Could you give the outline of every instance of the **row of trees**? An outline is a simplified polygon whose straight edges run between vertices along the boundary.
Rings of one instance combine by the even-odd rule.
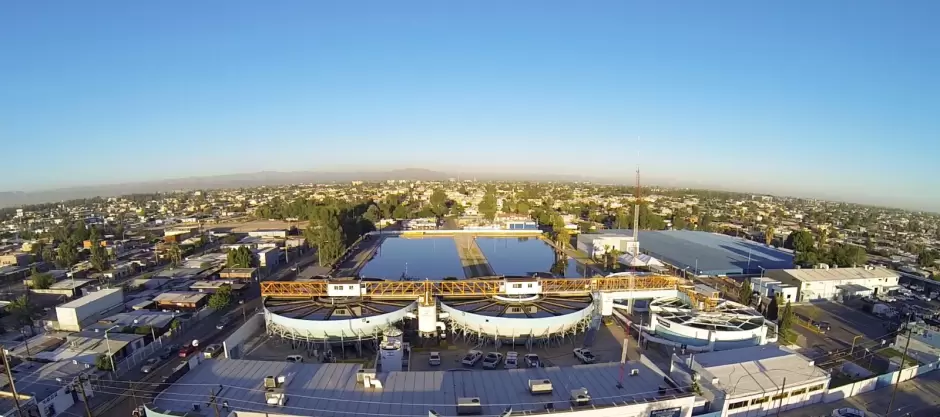
[[[812,232],[806,229],[792,232],[784,242],[784,246],[795,251],[794,263],[802,265],[814,265],[820,263],[841,266],[850,266],[863,265],[867,263],[867,253],[865,248],[859,246],[847,244],[837,244],[825,245],[826,234],[821,234],[821,240],[818,244]]]

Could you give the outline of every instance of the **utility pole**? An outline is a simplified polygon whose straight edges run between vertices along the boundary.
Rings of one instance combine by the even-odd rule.
[[[88,401],[84,387],[84,375],[78,377],[77,387],[82,397],[83,403],[86,413],[87,417],[94,417],[94,416],[89,406]]]
[[[213,390],[214,389],[210,388],[210,405],[213,407],[215,414],[216,417],[221,417],[220,415],[220,411],[218,407],[217,399],[216,394]]]
[[[5,347],[0,346],[0,356],[2,356],[2,360],[5,370],[5,371],[10,383],[11,392],[12,392],[15,405],[18,417],[24,417],[20,404],[17,391],[15,386],[15,382],[6,352]]]
[[[892,411],[893,403],[895,399],[898,388],[900,384],[900,377],[905,365],[910,341],[911,337],[911,329],[906,328],[907,332],[907,339],[904,350],[901,360],[901,364],[898,371],[898,380],[895,384],[893,389],[891,398],[889,402],[888,407],[885,413],[885,417],[890,417]]]
[[[784,401],[786,398],[784,395],[786,384],[786,377],[784,377],[782,382],[780,394],[781,397],[780,402],[777,409],[776,417],[780,417],[780,413],[784,406]]]

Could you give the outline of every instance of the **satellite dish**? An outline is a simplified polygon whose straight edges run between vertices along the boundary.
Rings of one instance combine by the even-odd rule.
[[[198,339],[194,339],[192,343],[192,346],[197,347],[199,346],[199,341]]]

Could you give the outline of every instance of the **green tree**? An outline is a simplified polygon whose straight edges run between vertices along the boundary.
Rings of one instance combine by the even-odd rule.
[[[553,275],[557,277],[565,277],[568,266],[568,256],[563,252],[555,250],[555,254],[554,261],[550,270]]]
[[[790,302],[787,302],[783,312],[778,321],[778,335],[780,339],[786,342],[792,342],[790,334],[792,330],[794,318],[794,313]]]
[[[258,259],[252,250],[245,246],[241,246],[236,249],[230,249],[227,253],[227,261],[226,265],[231,268],[250,268],[258,266]]]
[[[374,225],[379,223],[382,219],[382,213],[380,208],[374,204],[373,204],[368,207],[366,212],[363,216],[364,219],[370,222]]]
[[[682,215],[676,214],[672,218],[672,226],[674,230],[682,230],[687,228],[687,221]]]
[[[494,220],[499,208],[497,204],[497,200],[494,191],[487,191],[478,206],[478,210],[486,219],[491,221]]]
[[[96,359],[96,364],[97,369],[104,371],[111,371],[112,367],[111,362],[107,355],[101,353]]]
[[[751,298],[753,295],[753,290],[750,281],[747,279],[745,279],[742,284],[739,290],[738,297],[740,303],[746,305],[750,305]]]
[[[208,302],[208,306],[216,310],[222,310],[229,306],[232,302],[232,291],[230,286],[226,285],[219,287],[217,291],[210,296]]]
[[[238,236],[237,236],[233,234],[228,234],[222,238],[222,242],[225,244],[234,244],[238,242],[239,240]]]
[[[31,283],[31,287],[37,289],[47,289],[52,286],[55,282],[54,278],[51,274],[47,273],[39,273],[34,269],[33,273],[30,278]]]
[[[699,217],[697,226],[696,230],[709,232],[713,231],[713,227],[712,222],[713,222],[712,217],[710,213],[707,212],[700,217]]]
[[[167,250],[167,255],[171,265],[175,267],[179,266],[182,262],[182,250],[178,244],[174,242],[169,247]]]
[[[79,260],[79,254],[75,243],[71,241],[66,241],[58,246],[57,251],[58,256],[56,257],[57,265],[64,268],[68,268],[76,264]]]
[[[917,261],[918,265],[922,267],[929,267],[933,266],[936,260],[937,256],[936,252],[929,250],[924,249],[918,254]]]
[[[100,241],[93,240],[90,252],[90,261],[93,268],[99,272],[103,272],[109,269],[109,257],[106,249],[100,245]]]
[[[775,321],[778,319],[779,311],[779,299],[782,298],[775,295],[771,300],[771,301],[768,305],[766,313],[766,317],[768,320]]]
[[[447,210],[447,196],[443,189],[439,188],[434,190],[429,198],[430,209],[434,214],[438,218],[442,217],[446,214]]]
[[[40,319],[40,311],[31,301],[27,295],[24,295],[17,298],[10,303],[7,308],[10,313],[15,319],[18,324],[24,326],[33,324],[35,320]]]

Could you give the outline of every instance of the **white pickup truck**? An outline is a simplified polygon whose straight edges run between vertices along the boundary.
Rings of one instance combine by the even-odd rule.
[[[596,358],[591,351],[587,348],[575,348],[573,351],[573,355],[583,363],[586,364],[594,363],[596,360]]]

